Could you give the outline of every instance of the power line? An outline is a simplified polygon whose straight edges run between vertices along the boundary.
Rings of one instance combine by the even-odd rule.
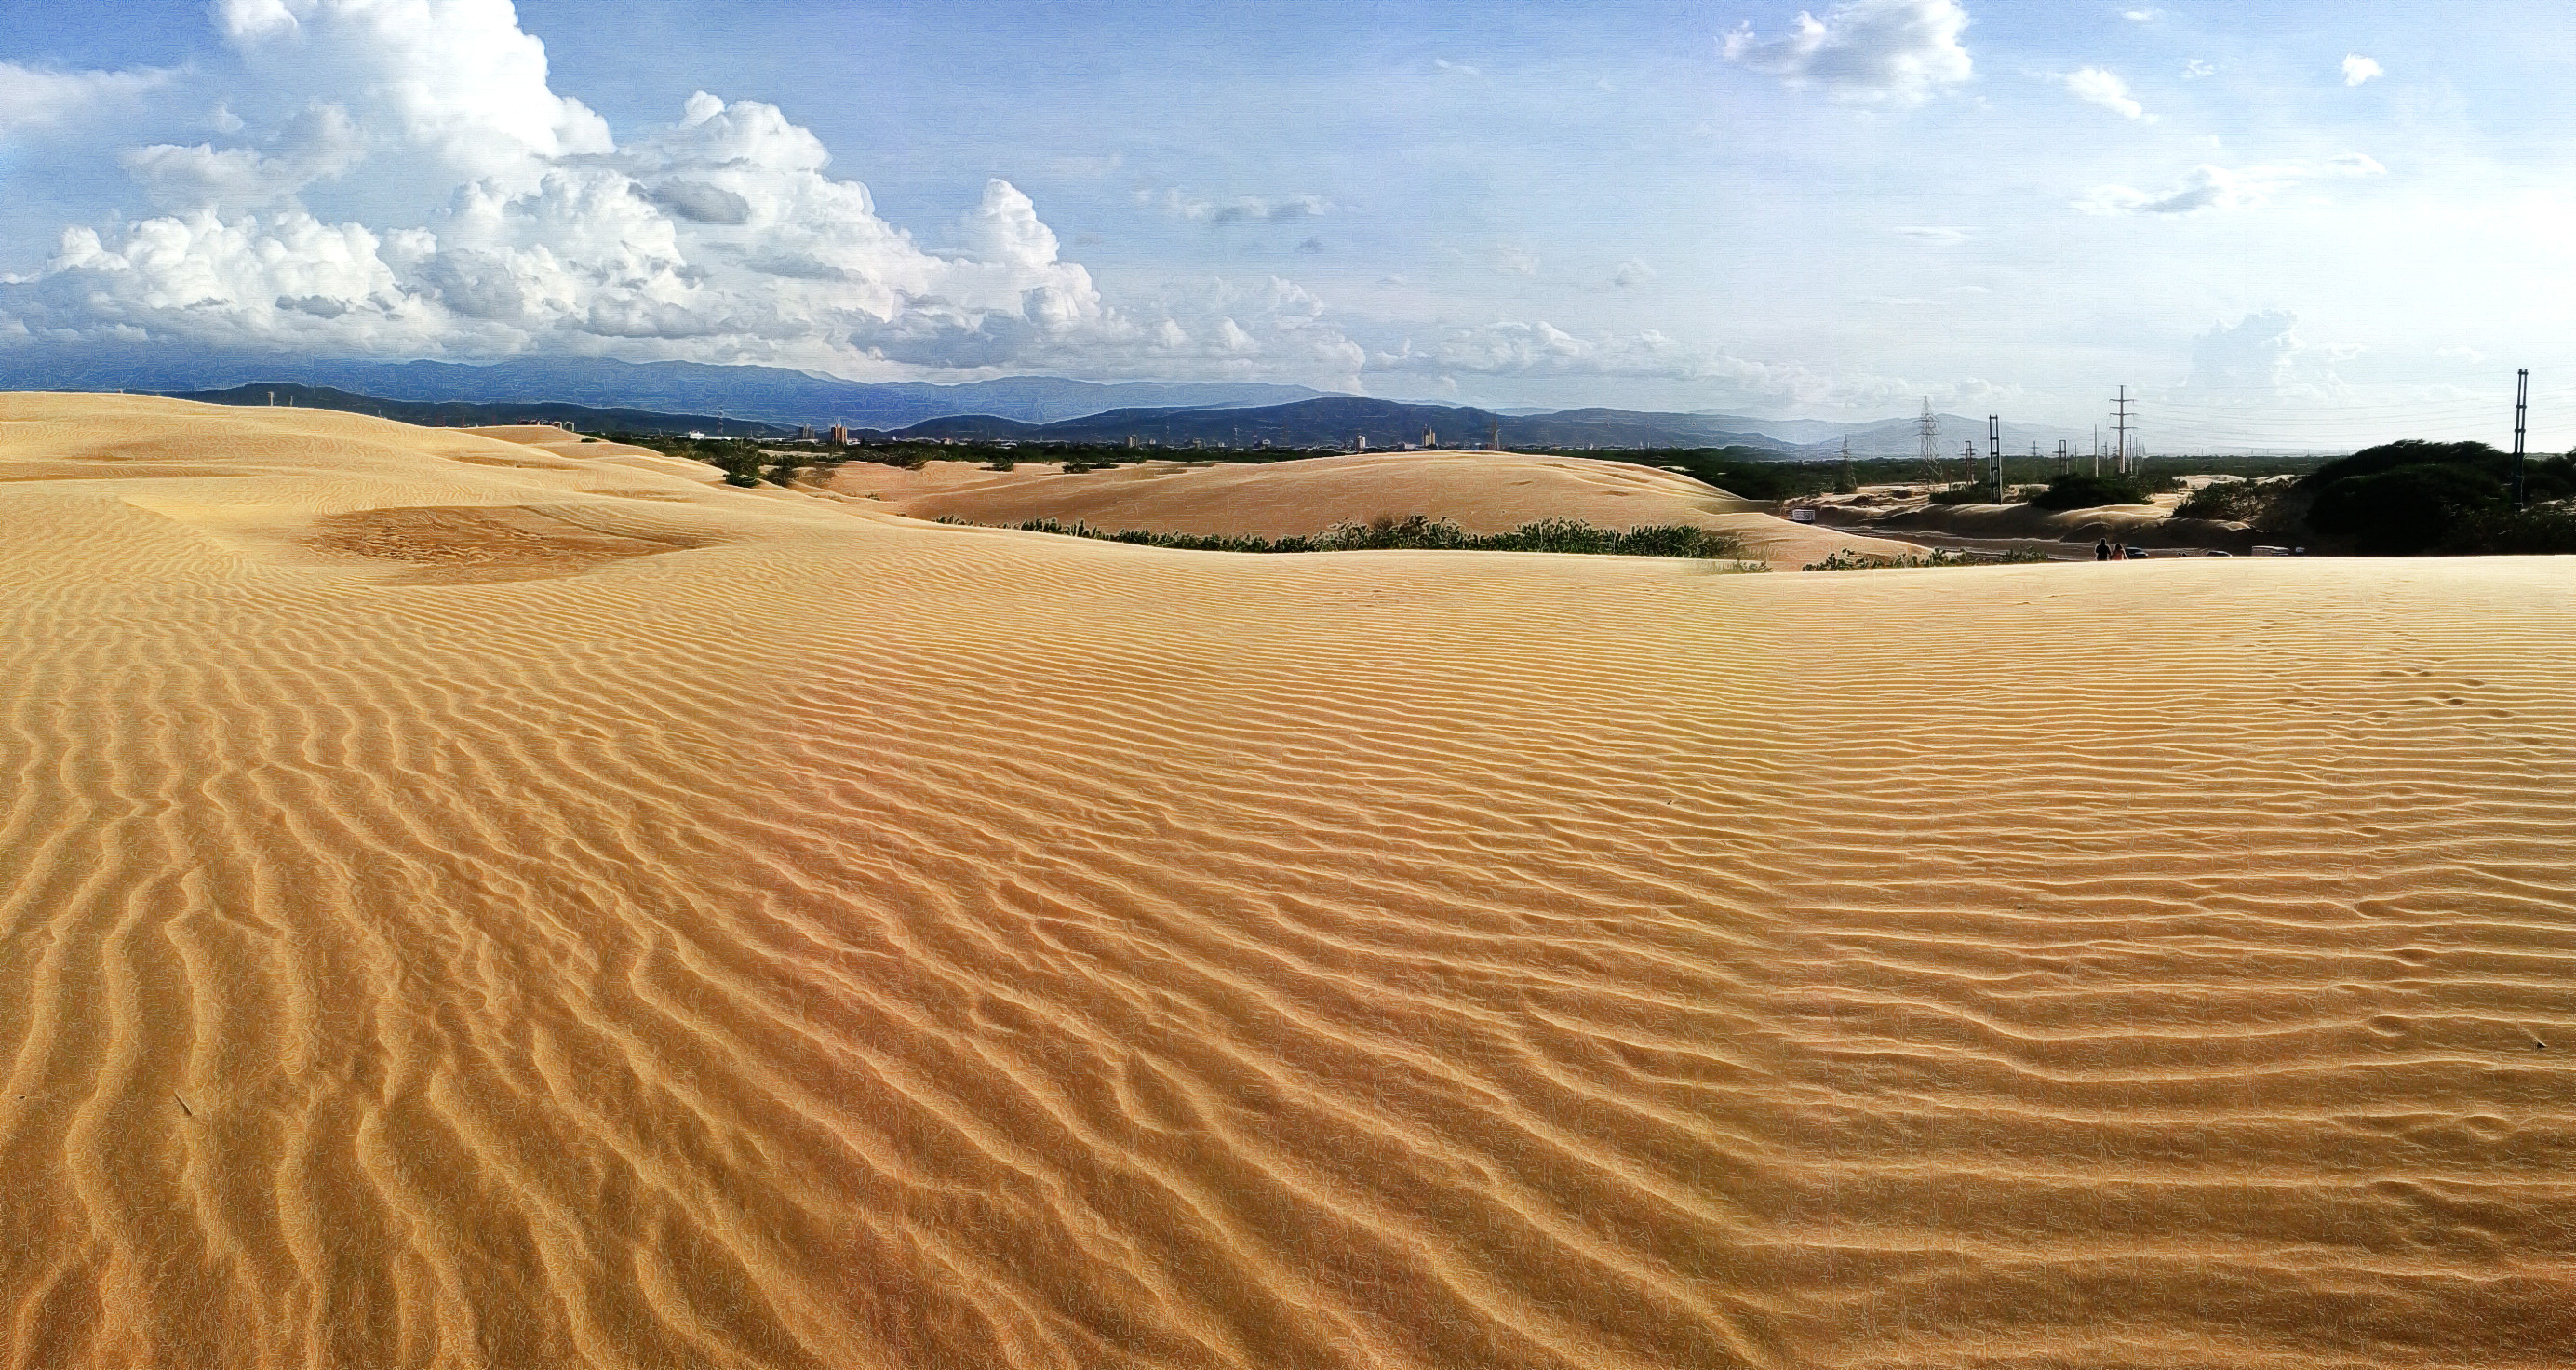
[[[2115,402],[2115,429],[2118,434],[2118,452],[2115,470],[2118,474],[2125,475],[2129,473],[2129,466],[2127,436],[2129,424],[2129,400],[2123,385]]]
[[[1989,480],[1995,504],[2005,504],[2000,446],[2000,416],[1989,414]]]
[[[2525,506],[2525,437],[2529,370],[2518,369],[2513,437],[2513,506],[2518,510]]]

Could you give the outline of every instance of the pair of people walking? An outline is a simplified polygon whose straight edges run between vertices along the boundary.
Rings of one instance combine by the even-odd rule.
[[[2133,558],[2125,544],[2113,543],[2105,539],[2096,542],[2096,561],[2124,561]]]

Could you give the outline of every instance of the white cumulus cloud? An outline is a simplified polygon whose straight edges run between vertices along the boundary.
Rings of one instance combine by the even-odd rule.
[[[1157,206],[1169,214],[1185,220],[1219,226],[1243,223],[1280,222],[1320,216],[1334,209],[1322,196],[1303,194],[1274,198],[1242,196],[1227,200],[1189,196],[1174,188],[1159,192],[1137,191],[1137,202]]]
[[[2316,180],[2383,175],[2385,167],[2365,154],[2347,153],[2322,163],[2288,162],[2230,168],[2207,163],[2191,169],[2175,187],[2155,194],[2120,185],[2099,186],[2074,203],[2079,211],[2096,214],[2188,214],[2202,211],[2252,209],[2267,205],[2275,195],[2291,187]]]
[[[2080,99],[2112,111],[2129,120],[2139,120],[2144,114],[2144,108],[2132,95],[2122,78],[2104,68],[2087,66],[2058,78],[2066,88]]]
[[[831,174],[829,149],[774,105],[697,93],[670,120],[619,139],[583,103],[550,89],[544,46],[519,28],[509,0],[218,0],[211,10],[234,62],[192,78],[218,88],[184,91],[189,136],[141,140],[116,159],[157,211],[68,229],[41,270],[0,284],[0,339],[93,340],[347,356],[488,359],[536,353],[792,365],[863,378],[987,375],[1029,369],[1352,383],[1366,355],[1325,320],[1320,302],[1286,281],[1114,306],[1014,184],[994,178],[970,212],[926,241],[880,217],[866,186]],[[91,73],[0,85],[0,107],[16,127],[87,100],[147,90],[174,77]],[[1307,218],[1331,208],[1318,196],[1220,202],[1175,198],[1176,212],[1211,223]],[[303,192],[326,180],[345,209],[327,219],[304,204]]]
[[[2342,60],[2341,69],[2346,87],[2357,86],[2367,81],[2385,75],[2385,70],[2379,62],[2369,57],[2356,54],[2349,54]]]
[[[0,139],[15,132],[53,126],[88,113],[105,104],[126,101],[167,84],[173,73],[159,70],[121,71],[65,71],[0,61]]]
[[[316,104],[291,119],[268,148],[159,145],[128,149],[119,156],[120,165],[158,202],[188,206],[211,203],[259,204],[292,194],[318,180],[338,176],[354,168],[365,155],[365,138],[345,110],[336,104]]]
[[[1787,35],[1764,41],[1746,24],[1721,40],[1725,59],[1778,77],[1791,86],[1820,88],[1837,99],[1858,104],[1919,104],[1944,88],[1968,81],[1973,71],[1970,55],[1959,39],[1970,18],[1956,0],[1842,0],[1819,17],[1802,10]]]

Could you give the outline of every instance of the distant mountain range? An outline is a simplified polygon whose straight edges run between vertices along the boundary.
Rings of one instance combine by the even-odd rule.
[[[390,406],[519,406],[588,424],[639,429],[828,426],[932,436],[1103,441],[1228,444],[1345,445],[1364,435],[1374,447],[1417,441],[1427,426],[1449,444],[1489,440],[1497,423],[1507,446],[1607,447],[1742,446],[1807,460],[1834,457],[1847,436],[1855,458],[1909,457],[1921,451],[1915,417],[1854,423],[1806,419],[1768,419],[1716,411],[1686,413],[1595,408],[1540,410],[1409,403],[1330,394],[1300,386],[1241,383],[1098,383],[1051,377],[1012,377],[967,384],[863,383],[782,368],[579,358],[530,358],[491,364],[309,360],[265,353],[185,353],[155,346],[22,344],[0,348],[0,390],[134,390],[167,393],[300,387],[354,397],[328,406],[393,412]],[[2006,422],[2002,442],[2009,451],[2090,450],[2089,432]],[[1954,462],[1967,442],[1986,448],[1985,420],[1945,414],[1936,417],[1935,450]],[[575,409],[624,415],[613,422],[576,416]]]
[[[1898,419],[1859,424],[1594,408],[1528,413],[1335,396],[1278,405],[1217,410],[1182,408],[1120,409],[1052,423],[1028,423],[985,414],[934,418],[899,431],[901,437],[1118,444],[1129,440],[1166,447],[1250,447],[1262,441],[1285,447],[1346,447],[1363,438],[1372,448],[1421,443],[1427,433],[1442,446],[1478,446],[1498,440],[1506,447],[1621,449],[1730,446],[1757,449],[1778,459],[1817,460],[1838,456],[1847,432],[1855,459],[1919,456],[1920,437],[1917,419]],[[1943,460],[1955,460],[1972,434],[1981,456],[1987,447],[1985,421],[1936,415],[1936,450]],[[2050,452],[2063,437],[2074,451],[2083,448],[2071,431],[2007,423],[2001,433],[2005,450],[2026,455],[2034,442]]]
[[[533,358],[486,365],[428,362],[319,361],[268,354],[175,354],[165,347],[0,348],[0,390],[130,390],[164,394],[291,383],[413,403],[569,404],[798,426],[894,429],[946,414],[991,414],[1041,424],[1122,407],[1271,405],[1325,394],[1303,386],[1219,383],[1097,383],[1049,377],[1015,377],[958,385],[856,382],[780,368],[672,362],[635,363],[593,358]]]
[[[459,427],[570,423],[583,432],[685,433],[696,431],[735,437],[779,438],[793,435],[793,428],[706,415],[666,414],[634,409],[601,408],[559,403],[499,404],[392,400],[333,388],[265,382],[223,390],[170,393],[169,398],[232,406],[288,406],[362,413],[422,426]]]
[[[1330,396],[1277,405],[1232,409],[1168,408],[1120,409],[1047,424],[1024,423],[985,414],[932,419],[899,431],[901,437],[1121,444],[1129,439],[1160,446],[1251,447],[1263,442],[1282,447],[1348,446],[1359,440],[1381,448],[1432,441],[1442,446],[1474,446],[1500,439],[1502,445],[1617,448],[1742,445],[1786,453],[1787,444],[1750,432],[1718,430],[1689,416],[1597,409],[1515,416],[1473,407],[1416,404],[1352,396]]]

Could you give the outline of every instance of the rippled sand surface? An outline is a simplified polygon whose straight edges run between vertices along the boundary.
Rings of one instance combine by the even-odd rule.
[[[0,1363],[13,1367],[783,1367],[2560,1366],[2576,1356],[2576,754],[2569,562],[2210,561],[1750,577],[1655,561],[1423,554],[1234,558],[921,525],[816,496],[710,487],[705,470],[631,452],[589,457],[341,415],[106,397],[0,397]]]

